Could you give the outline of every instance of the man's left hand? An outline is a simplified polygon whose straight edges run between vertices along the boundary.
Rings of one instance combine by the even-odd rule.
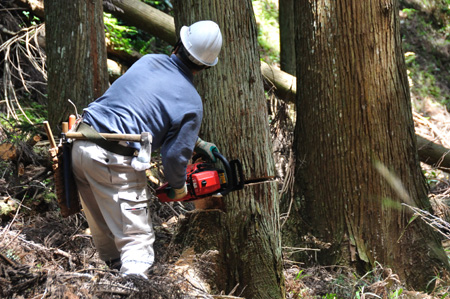
[[[212,143],[208,142],[205,141],[200,138],[198,138],[194,150],[195,152],[203,155],[207,155],[211,160],[212,162],[216,162],[217,160],[214,154],[214,152],[219,152],[219,151],[216,145]]]

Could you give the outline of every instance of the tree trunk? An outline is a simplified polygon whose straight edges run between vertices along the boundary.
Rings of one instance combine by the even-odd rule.
[[[218,65],[199,74],[195,81],[204,103],[204,117],[201,136],[205,139],[216,143],[222,153],[230,159],[237,158],[241,159],[246,179],[271,176],[275,173],[268,123],[268,117],[259,60],[256,27],[251,1],[230,0],[226,1],[218,0],[211,1],[201,0],[179,0],[174,3],[175,18],[178,30],[182,25],[189,25],[199,20],[210,19],[218,23],[222,31],[223,45],[219,58]],[[231,193],[224,198],[225,210],[216,217],[217,221],[212,230],[190,225],[189,229],[198,230],[196,238],[191,238],[192,242],[185,241],[184,245],[188,247],[203,248],[196,243],[202,240],[208,240],[209,247],[219,250],[223,268],[227,281],[224,289],[226,293],[237,286],[237,293],[246,298],[284,298],[284,278],[282,272],[281,248],[278,219],[278,201],[277,184],[273,182],[246,187],[241,191]],[[212,212],[199,212],[206,215],[198,217],[205,217]]]
[[[365,271],[374,266],[376,261],[394,270],[408,285],[418,289],[426,289],[440,271],[449,269],[448,261],[436,233],[419,218],[407,225],[412,216],[410,211],[400,205],[404,200],[379,172],[376,165],[384,165],[399,177],[409,197],[408,203],[421,209],[430,210],[425,181],[420,169],[408,84],[399,31],[398,4],[397,0],[375,1],[359,1],[345,0],[337,2],[300,0],[295,5],[295,11],[298,36],[296,40],[298,65],[297,122],[295,133],[296,169],[296,203],[299,214],[291,213],[292,223],[302,223],[300,227],[286,227],[300,232],[294,243],[298,244],[303,236],[308,235],[311,240],[317,240],[316,246],[322,246],[322,251],[317,254],[320,263],[331,264],[338,263],[354,265]]]
[[[69,114],[74,114],[74,110],[68,99],[72,100],[78,108],[78,113],[91,102],[101,95],[108,88],[108,76],[106,62],[106,53],[102,3],[102,0],[89,1],[85,0],[68,2],[52,0],[45,0],[46,31],[46,44],[48,75],[48,118],[53,130],[57,131],[62,121],[67,121]]]
[[[295,44],[294,15],[294,0],[279,0],[279,17],[280,39],[280,62],[281,70],[295,76],[296,74]]]

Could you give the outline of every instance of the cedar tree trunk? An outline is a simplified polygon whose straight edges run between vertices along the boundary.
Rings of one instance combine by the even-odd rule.
[[[199,74],[196,79],[198,89],[203,98],[204,108],[204,118],[201,131],[201,137],[216,144],[221,152],[230,159],[239,158],[243,165],[246,179],[272,176],[276,173],[272,156],[267,111],[258,52],[256,25],[250,0],[212,0],[178,0],[174,5],[177,31],[183,25],[189,25],[199,20],[210,19],[219,24],[223,37],[223,46],[216,66]],[[215,223],[209,226],[189,224],[189,229],[195,233],[192,244],[187,244],[187,236],[184,245],[195,247],[200,254],[201,250],[214,249],[218,250],[222,259],[223,278],[227,279],[222,287],[218,286],[227,293],[238,285],[236,293],[246,298],[284,298],[284,280],[282,270],[281,248],[278,218],[278,201],[277,184],[272,182],[245,187],[242,191],[232,192],[224,198],[224,208],[214,217]],[[205,211],[196,218],[211,217],[211,211]],[[199,243],[206,240],[209,245],[199,250]]]
[[[295,76],[296,74],[295,44],[294,16],[294,0],[279,0],[279,16],[280,38],[280,62],[281,70]]]
[[[400,40],[397,0],[372,1],[368,0],[318,1],[300,0],[295,3],[295,11],[298,36],[297,41],[297,123],[295,131],[297,213],[291,213],[291,230],[299,232],[296,241],[298,245],[302,236],[315,241],[313,246],[322,249],[318,255],[318,261],[328,265],[336,263],[351,264],[364,271],[371,269],[377,261],[386,267],[390,267],[409,285],[417,289],[424,289],[440,271],[449,269],[448,259],[435,232],[419,218],[407,225],[412,216],[411,212],[400,204],[404,202],[425,210],[430,210],[426,185],[420,169],[406,70]],[[377,165],[384,165],[399,179],[410,198],[402,198],[390,182],[380,175]]]
[[[106,53],[102,1],[98,0],[63,1],[51,0],[45,0],[46,36],[46,46],[48,69],[48,119],[53,129],[59,127],[62,121],[67,121],[69,114],[75,114],[73,106],[68,102],[68,98],[75,103],[78,108],[78,113],[91,102],[104,93],[108,86],[108,76],[106,62]]]

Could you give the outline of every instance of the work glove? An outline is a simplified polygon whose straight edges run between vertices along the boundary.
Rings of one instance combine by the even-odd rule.
[[[212,143],[208,142],[205,141],[200,138],[198,138],[196,143],[195,146],[194,151],[199,154],[206,155],[210,158],[212,162],[216,162],[217,160],[213,153],[214,152],[219,152],[219,151],[216,145]]]
[[[178,189],[174,188],[168,188],[167,192],[167,196],[171,199],[175,200],[180,199],[186,196],[187,194],[187,187],[185,183],[184,186]]]
[[[131,162],[131,166],[137,171],[144,171],[149,168],[150,168],[150,163],[148,162],[141,162],[138,157],[133,157]]]

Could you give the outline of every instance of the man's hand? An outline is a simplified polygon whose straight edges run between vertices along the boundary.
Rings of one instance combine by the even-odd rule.
[[[175,200],[180,199],[186,196],[187,194],[187,187],[185,183],[184,186],[178,189],[173,188],[169,188],[167,192],[167,196],[171,199]]]
[[[196,143],[195,146],[194,151],[199,154],[206,155],[210,158],[212,162],[216,162],[217,160],[213,152],[219,152],[219,151],[216,145],[212,143],[208,142],[205,141],[200,138],[198,138]]]
[[[137,157],[134,157],[131,162],[131,166],[137,171],[144,171],[149,168],[150,168],[150,163],[148,162],[143,162],[139,161]]]

